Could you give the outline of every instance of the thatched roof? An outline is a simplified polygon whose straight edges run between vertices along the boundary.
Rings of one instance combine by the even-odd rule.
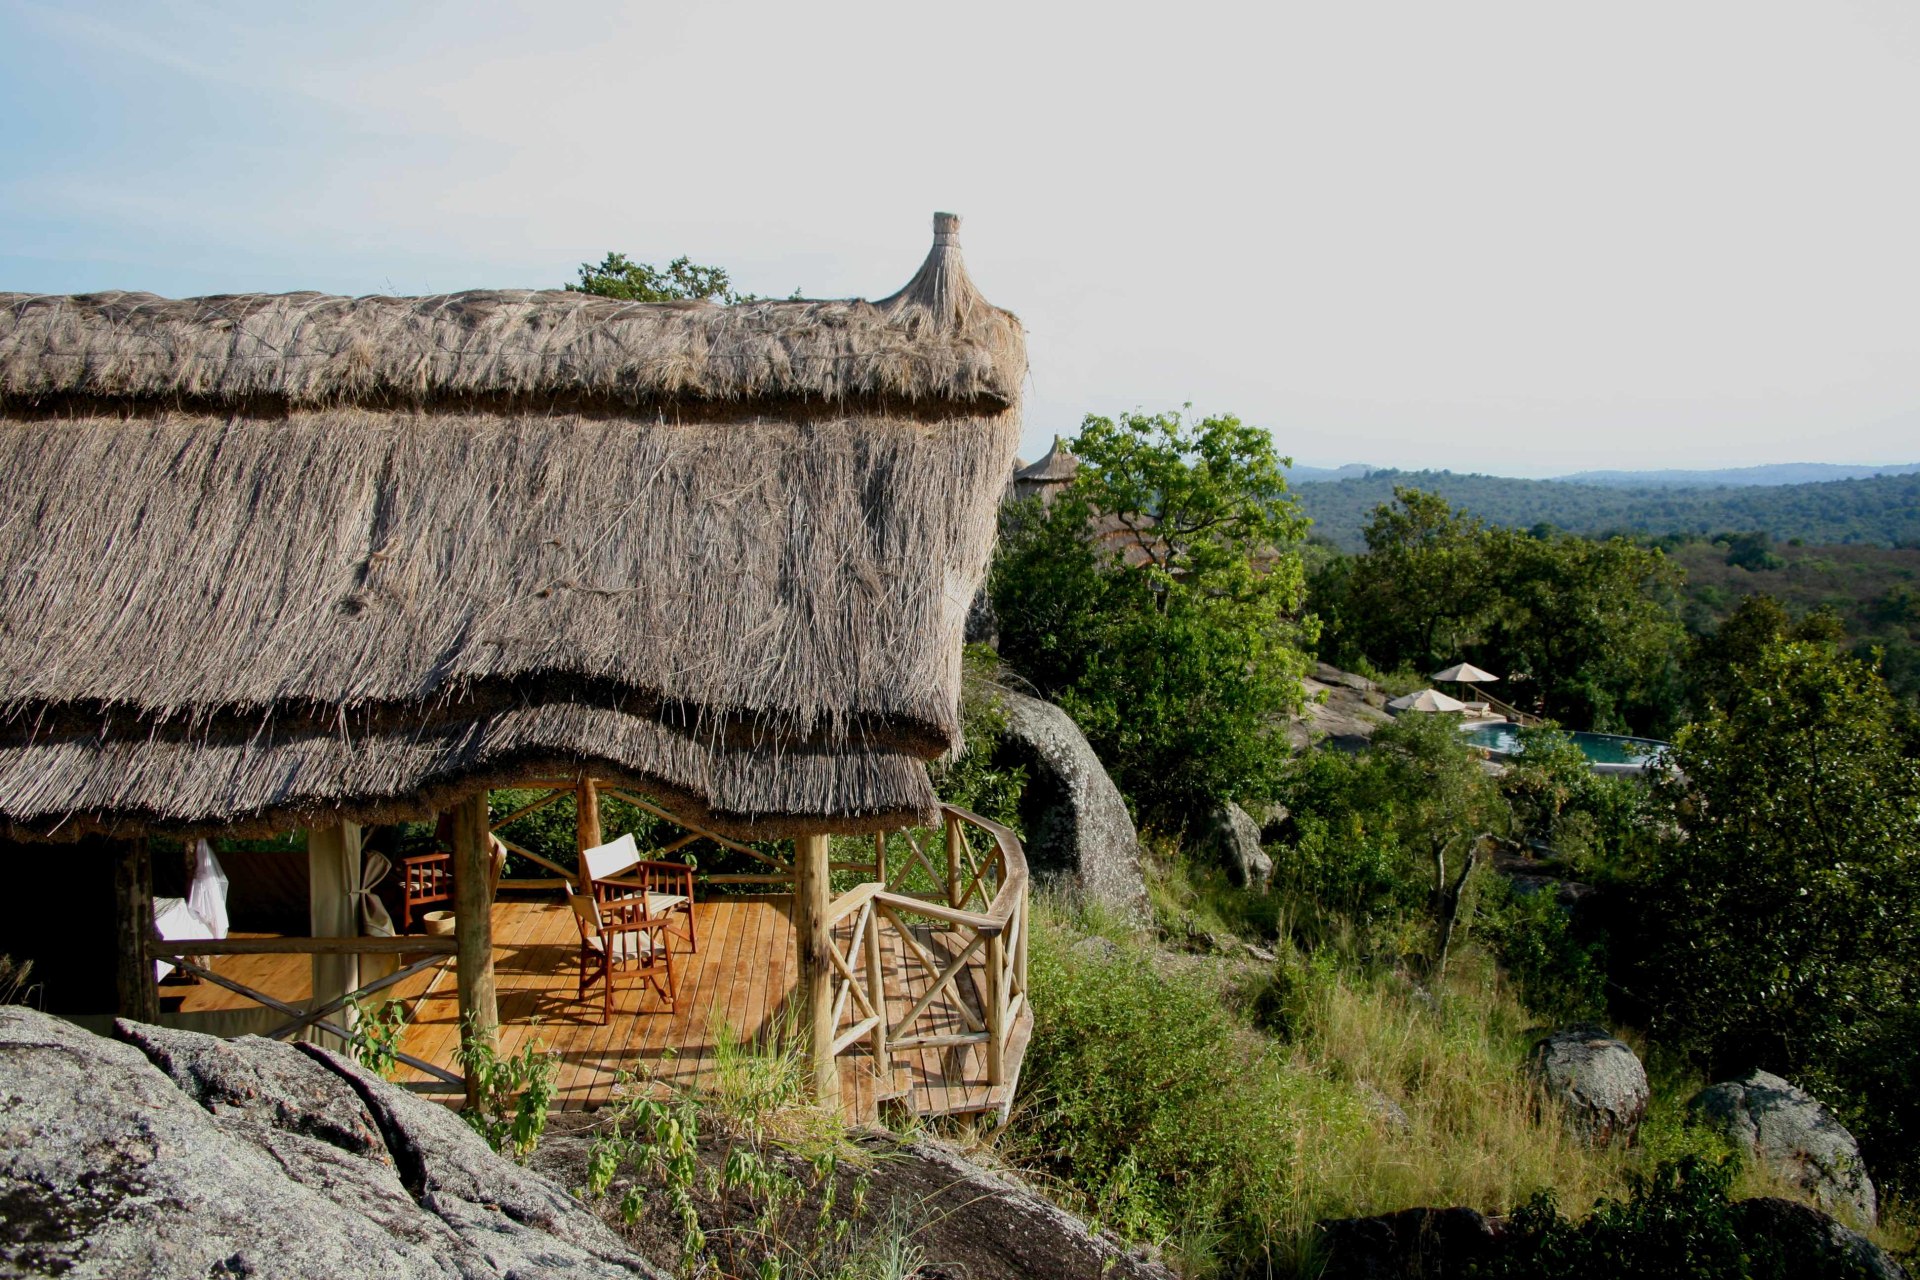
[[[963,270],[957,242],[957,219],[947,215],[926,264],[905,289],[875,304],[861,300],[761,302],[729,307],[709,302],[636,303],[560,291],[478,291],[424,298],[239,295],[173,300],[132,292],[61,297],[0,293],[0,406],[143,405],[258,410],[353,405],[387,407],[490,404],[660,410],[705,414],[789,401],[841,409],[870,406],[993,413],[1016,406],[1025,376],[1024,338],[1017,318],[986,303]]]
[[[1078,472],[1080,460],[1057,434],[1047,453],[1035,463],[1016,469],[1013,478],[1016,484],[1042,485],[1047,484],[1063,484],[1071,481]]]
[[[882,301],[638,305],[557,292],[350,300],[309,294],[167,301],[128,293],[62,299],[0,294],[0,819],[20,833],[255,826],[426,810],[462,788],[581,770],[626,778],[733,832],[865,829],[924,813],[932,799],[921,763],[956,741],[959,637],[991,544],[995,504],[1016,442],[1024,352],[1018,320],[981,300],[960,263],[954,220],[941,216],[933,252],[908,290]]]

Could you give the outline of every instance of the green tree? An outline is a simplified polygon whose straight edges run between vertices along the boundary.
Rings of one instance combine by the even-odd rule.
[[[1334,648],[1365,656],[1374,665],[1387,671],[1409,666],[1424,672],[1458,657],[1475,642],[1487,611],[1484,530],[1479,520],[1434,494],[1396,486],[1393,502],[1376,506],[1364,529],[1368,554],[1348,563],[1329,565],[1316,579],[1315,606],[1330,608],[1337,628]]]
[[[1298,703],[1313,622],[1299,616],[1304,584],[1298,548],[1306,525],[1291,500],[1269,434],[1228,415],[1189,421],[1180,412],[1087,417],[1072,447],[1082,462],[1076,479],[1047,506],[1033,500],[1008,506],[990,587],[1001,630],[1001,655],[1010,668],[1072,714],[1132,802],[1150,819],[1177,824],[1197,805],[1215,798],[1254,799],[1268,794],[1286,753],[1286,716]]]
[[[1659,713],[1677,704],[1677,655],[1683,635],[1675,605],[1681,574],[1661,552],[1620,538],[1597,540],[1566,534],[1543,536],[1492,529],[1481,536],[1491,617],[1478,653],[1513,687],[1529,688],[1541,714],[1572,725],[1606,729],[1632,726],[1664,729]]]
[[[728,272],[724,268],[695,264],[685,255],[673,260],[663,269],[629,259],[626,255],[611,251],[599,264],[581,263],[578,282],[565,284],[564,290],[638,302],[658,302],[693,299],[712,299],[730,305],[760,300],[755,295],[734,291]]]
[[[1743,672],[1757,662],[1766,650],[1784,639],[1833,644],[1844,640],[1844,628],[1837,615],[1828,610],[1818,610],[1797,621],[1775,597],[1762,593],[1743,598],[1738,607],[1713,630],[1692,637],[1685,662],[1685,676],[1690,699],[1698,714],[1704,715],[1714,708],[1729,709],[1747,687]]]
[[[1896,703],[1873,668],[1825,643],[1791,640],[1770,644],[1739,672],[1744,692],[1679,734],[1671,758],[1678,771],[1663,784],[1673,834],[1658,847],[1640,893],[1652,953],[1635,985],[1655,998],[1656,1027],[1699,1048],[1720,1069],[1763,1065],[1833,1099],[1852,1098],[1852,1119],[1911,1160],[1917,1051],[1911,1034],[1920,997],[1920,763],[1904,754],[1895,723]],[[1906,1081],[1904,1093],[1872,1086],[1889,1076]]]

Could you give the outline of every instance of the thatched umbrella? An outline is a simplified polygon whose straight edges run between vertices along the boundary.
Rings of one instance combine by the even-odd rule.
[[[1430,688],[1389,701],[1386,706],[1397,711],[1446,712],[1463,712],[1467,704]]]

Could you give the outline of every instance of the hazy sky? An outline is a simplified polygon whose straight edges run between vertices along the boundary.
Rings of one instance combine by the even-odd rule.
[[[0,3],[0,289],[60,292],[127,287],[174,295],[257,289],[419,293],[492,286],[556,286],[611,248],[656,263],[686,252],[760,293],[881,296],[906,281],[926,251],[934,209],[958,211],[974,279],[1029,326],[1028,456],[1090,411],[1171,407],[1238,412],[1304,463],[1367,462],[1543,475],[1583,468],[1920,459],[1920,7],[1909,0],[1310,3],[1041,4],[347,5]]]

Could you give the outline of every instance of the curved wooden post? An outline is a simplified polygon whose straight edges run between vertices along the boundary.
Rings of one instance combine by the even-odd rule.
[[[822,1106],[838,1110],[840,1101],[839,1074],[833,1050],[834,1030],[830,925],[828,921],[830,838],[823,834],[795,836],[793,909],[800,989],[806,1003],[809,1052],[815,1101]]]
[[[456,973],[461,1034],[494,1043],[499,1022],[493,962],[491,852],[487,796],[484,790],[456,803],[453,809],[454,894],[457,943]],[[468,1103],[475,1103],[475,1079],[467,1073]]]

